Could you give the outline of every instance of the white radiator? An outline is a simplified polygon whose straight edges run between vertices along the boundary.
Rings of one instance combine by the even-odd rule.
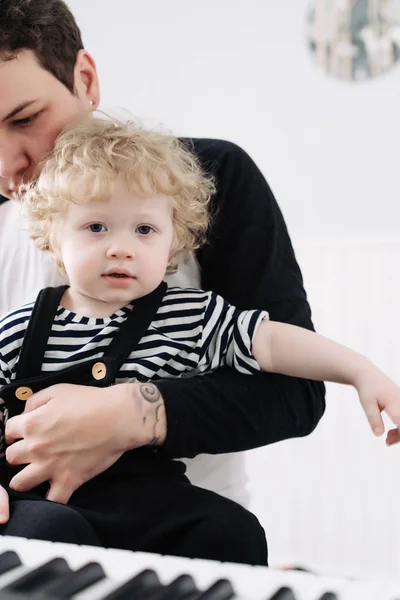
[[[351,388],[328,383],[327,411],[316,432],[307,438],[288,441],[248,453],[246,458],[250,480],[251,508],[259,517],[266,530],[270,548],[271,565],[294,563],[314,568],[321,572],[356,577],[400,577],[400,445],[387,449],[383,440],[373,436],[358,402],[356,392]],[[400,286],[400,240],[357,240],[306,241],[295,245],[297,258],[301,266],[317,330],[367,355],[400,385],[400,319],[399,308]]]

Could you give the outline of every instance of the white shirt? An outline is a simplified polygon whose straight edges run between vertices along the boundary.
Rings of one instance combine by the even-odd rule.
[[[35,299],[38,293],[43,287],[57,285],[55,272],[51,258],[36,248],[24,229],[24,223],[19,214],[19,207],[16,202],[10,201],[0,206],[0,317],[7,312]],[[215,491],[247,507],[249,499],[246,486],[248,479],[245,468],[244,452],[226,455],[201,455],[191,460],[184,460],[188,466],[187,474],[192,483],[201,487]],[[179,260],[177,273],[167,276],[166,280],[170,286],[189,287],[200,287],[200,268],[193,253],[184,253]]]

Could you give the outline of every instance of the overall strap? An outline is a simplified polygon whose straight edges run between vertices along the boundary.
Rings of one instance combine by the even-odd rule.
[[[24,338],[18,363],[16,369],[16,380],[32,377],[40,374],[43,360],[55,315],[63,295],[68,286],[65,285],[54,288],[49,287],[40,291],[36,300]]]
[[[6,405],[9,417],[19,414],[24,411],[24,402],[33,394],[47,387],[61,383],[65,383],[103,387],[113,384],[122,366],[141,340],[154,318],[161,303],[168,285],[162,282],[151,294],[134,302],[134,306],[126,319],[121,325],[111,343],[102,356],[83,361],[59,371],[41,372],[43,360],[51,331],[53,320],[63,294],[67,286],[56,288],[47,288],[40,293],[35,304],[24,338],[15,379],[1,388],[2,398]]]
[[[46,288],[39,293],[25,334],[19,360],[17,365],[15,382],[40,376],[44,357],[48,343],[54,318],[62,297],[68,286],[61,286],[56,288]],[[132,310],[109,345],[106,349],[102,358],[107,361],[107,382],[114,380],[120,369],[146,332],[153,319],[160,305],[168,285],[163,281],[155,290],[145,297],[135,300]],[[86,363],[95,362],[100,359],[94,359]],[[79,369],[77,364],[76,370],[78,374]]]
[[[109,357],[113,359],[113,378],[115,378],[120,369],[142,338],[153,320],[161,303],[167,289],[167,284],[162,281],[157,288],[147,296],[138,299],[134,301],[134,305],[131,312],[110,344],[105,350],[104,357]]]

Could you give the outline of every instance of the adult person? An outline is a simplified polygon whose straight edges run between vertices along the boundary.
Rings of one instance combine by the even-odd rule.
[[[123,451],[149,444],[155,437],[159,454],[168,457],[193,457],[199,454],[235,452],[311,433],[324,411],[324,387],[322,383],[263,373],[250,378],[228,370],[220,370],[214,373],[189,379],[165,380],[157,384],[160,394],[159,405],[149,403],[134,383],[116,385],[105,390],[63,385],[49,388],[47,393],[30,397],[23,414],[7,421],[6,441],[23,438],[18,463],[27,465],[12,482],[15,490],[26,491],[45,481],[50,481],[49,499],[64,503],[80,485],[112,464]],[[33,177],[37,161],[51,149],[58,134],[66,124],[99,106],[100,94],[98,76],[93,58],[83,47],[79,30],[71,13],[62,0],[4,0],[0,6],[0,194],[11,200],[0,207],[0,267],[2,296],[9,304],[0,307],[0,314],[22,301],[13,296],[13,283],[4,276],[17,275],[19,282],[24,276],[25,259],[32,256],[32,249],[16,221],[18,185]],[[264,178],[245,152],[233,144],[215,140],[193,140],[193,148],[205,167],[216,179],[217,191],[212,200],[216,215],[207,245],[194,256],[181,256],[181,272],[186,270],[190,284],[195,281],[205,289],[212,289],[240,308],[267,309],[272,319],[312,329],[311,315],[298,266],[281,212]],[[123,417],[110,425],[103,417],[113,400],[124,406]],[[44,283],[38,281],[27,292],[29,301]],[[40,263],[43,280],[53,278],[44,264]],[[225,483],[219,473],[220,484],[218,491],[224,491]],[[213,471],[213,462],[208,458],[209,471]],[[34,266],[41,260],[36,253]]]

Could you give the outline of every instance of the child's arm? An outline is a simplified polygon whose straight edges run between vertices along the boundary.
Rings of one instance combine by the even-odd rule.
[[[7,491],[0,484],[0,525],[7,523],[9,519],[9,499]]]
[[[262,370],[297,377],[353,385],[358,391],[361,403],[371,427],[376,435],[380,435],[385,431],[380,412],[384,409],[398,428],[388,433],[387,443],[391,444],[400,441],[400,388],[364,356],[346,347],[303,328],[282,323],[264,320],[259,326],[254,337],[252,351]]]

